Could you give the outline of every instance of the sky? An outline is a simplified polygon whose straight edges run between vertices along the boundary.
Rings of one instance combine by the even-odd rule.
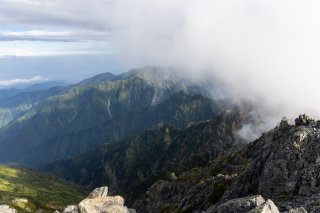
[[[73,81],[102,72],[122,72],[130,68],[150,65],[175,66],[181,68],[186,75],[199,79],[209,79],[213,76],[228,85],[230,95],[237,101],[250,100],[260,105],[260,109],[266,114],[273,114],[278,120],[280,116],[296,117],[299,113],[306,113],[320,118],[320,100],[318,91],[320,91],[320,2],[316,0],[170,0],[57,0],[0,0],[0,73],[0,81],[19,79],[29,80],[37,76],[47,79],[65,79]]]
[[[0,82],[28,82],[38,76],[45,80],[58,80],[70,82],[74,82],[103,72],[113,72],[117,73],[125,71],[125,68],[115,55],[115,45],[111,38],[111,34],[108,23],[109,18],[106,12],[108,10],[110,2],[102,0],[85,1],[69,0],[0,0]]]

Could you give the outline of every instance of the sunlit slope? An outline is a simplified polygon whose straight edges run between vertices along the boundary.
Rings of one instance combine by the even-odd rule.
[[[53,176],[48,175],[30,170],[26,169],[4,166],[0,166],[0,204],[7,204],[22,212],[33,212],[38,209],[42,209],[50,212],[54,209],[60,209],[68,204],[77,203],[86,196],[88,192],[83,188],[68,182],[65,182]],[[26,198],[28,202],[24,202]]]
[[[48,98],[0,130],[0,161],[8,163],[15,162],[36,166],[56,160],[75,156],[96,148],[103,143],[114,143],[147,130],[159,127],[164,123],[169,123],[178,128],[185,128],[189,122],[210,119],[224,108],[226,102],[222,100],[213,100],[205,94],[206,90],[168,71],[158,68],[144,68],[137,70],[133,70],[122,75],[102,74],[65,89],[63,93]]]

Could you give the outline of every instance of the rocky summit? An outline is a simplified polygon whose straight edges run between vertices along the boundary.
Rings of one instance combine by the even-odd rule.
[[[87,198],[83,200],[77,205],[70,205],[65,208],[62,213],[135,213],[136,211],[132,209],[128,209],[128,208],[124,206],[124,199],[120,196],[109,196],[107,195],[108,191],[108,187],[99,187],[101,188],[96,188]],[[58,213],[58,211],[54,212]]]
[[[237,153],[211,161],[208,166],[201,168],[195,168],[185,172],[172,181],[158,181],[147,191],[144,197],[134,204],[138,212],[320,212],[320,132],[320,121],[316,121],[305,115],[300,115],[291,126],[287,118],[283,118],[277,127],[261,136],[260,138],[249,144]]]

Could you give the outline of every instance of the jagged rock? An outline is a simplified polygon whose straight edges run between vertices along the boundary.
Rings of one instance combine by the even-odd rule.
[[[298,208],[297,208],[289,210],[287,213],[307,213],[307,211],[302,207]]]
[[[233,199],[226,202],[222,204],[215,208],[207,210],[206,213],[216,212],[217,213],[236,213],[234,212],[241,213],[257,213],[255,212],[264,213],[279,213],[278,209],[273,202],[273,201],[269,200],[265,201],[263,197],[260,195],[256,195],[254,196],[250,196],[242,198]]]
[[[101,187],[94,190],[93,190],[87,198],[83,200],[77,205],[71,205],[65,208],[66,209],[62,212],[65,213],[135,213],[135,210],[131,209],[128,209],[128,208],[124,206],[124,199],[120,196],[107,196],[108,191],[108,187]]]
[[[217,202],[220,196],[221,196],[228,185],[236,176],[231,176],[218,174],[214,177],[203,179],[202,178],[207,176],[201,173],[198,169],[197,170],[189,171],[179,176],[176,180],[171,182],[165,181],[157,181],[146,193],[143,202],[137,201],[134,206],[138,212],[150,212],[154,213],[171,212],[200,212],[205,210],[212,206],[212,203]]]
[[[136,210],[151,210],[148,212],[164,212],[189,210],[191,212],[201,212],[205,210],[208,212],[215,212],[216,208],[221,208],[228,205],[233,202],[239,205],[239,199],[254,194],[260,194],[265,197],[272,199],[282,212],[301,212],[320,213],[320,128],[319,121],[316,122],[312,119],[305,115],[301,115],[296,120],[296,125],[290,125],[285,117],[281,122],[279,126],[272,130],[263,134],[260,138],[249,144],[242,150],[234,154],[227,157],[223,157],[212,162],[206,167],[190,170],[180,174],[176,180],[158,182],[151,187],[149,189],[142,201],[135,204]],[[259,206],[260,210],[267,212],[278,211],[272,200],[268,200]],[[223,173],[224,179],[217,180]],[[234,177],[229,179],[225,177]]]
[[[280,123],[279,128],[283,130],[290,126],[289,123],[289,119],[287,117],[283,117]]]
[[[314,122],[314,119],[311,118],[305,114],[301,115],[299,115],[299,117],[295,119],[295,125],[297,126],[308,125],[312,122]]]
[[[100,213],[104,212],[105,213],[110,212],[115,212],[124,213],[128,212],[128,210],[124,205],[124,200],[122,197],[118,196],[110,197],[112,196],[107,196],[103,197],[87,198],[79,203],[79,209],[80,213]]]
[[[306,195],[320,190],[320,155],[318,154],[320,149],[319,143],[320,135],[320,129],[316,127],[316,123],[312,119],[305,115],[301,115],[296,120],[296,126],[289,125],[286,131],[277,128],[265,134],[260,138],[248,146],[246,152],[248,161],[246,170],[242,172],[239,177],[230,189],[229,188],[223,197],[224,201],[251,193],[256,193],[268,197],[274,197],[284,195]]]
[[[17,210],[11,208],[7,205],[0,205],[0,212],[3,213],[17,213]]]
[[[108,187],[100,187],[95,189],[94,189],[90,194],[88,198],[92,198],[90,199],[94,198],[101,197],[106,197],[108,194]]]
[[[272,200],[268,199],[267,201],[260,206],[259,206],[255,209],[250,212],[251,213],[257,213],[255,212],[264,213],[279,213],[279,211],[277,207]]]
[[[66,207],[62,213],[78,213],[78,207],[75,205],[70,205]]]

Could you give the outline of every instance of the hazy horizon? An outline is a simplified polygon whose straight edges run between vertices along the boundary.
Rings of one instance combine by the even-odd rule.
[[[121,73],[126,71],[126,69],[113,55],[104,55],[101,54],[97,55],[79,55],[57,56],[23,56],[17,57],[11,56],[3,58],[0,62],[0,69],[4,71],[0,73],[0,87],[2,82],[19,80],[23,79],[32,81],[33,78],[40,77],[46,81],[59,81],[67,83],[74,83],[101,73],[107,72],[111,72],[115,74]],[[34,83],[41,82],[41,79],[37,79]]]

